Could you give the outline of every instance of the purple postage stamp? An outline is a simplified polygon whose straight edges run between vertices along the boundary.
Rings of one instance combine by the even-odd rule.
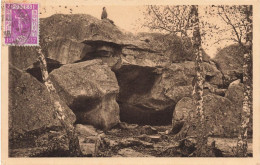
[[[5,43],[6,45],[10,45],[29,46],[38,46],[39,44],[39,16],[38,14],[39,8],[38,4],[16,3],[6,3],[5,6],[5,19],[4,17],[5,23],[4,31],[5,37],[4,36]]]

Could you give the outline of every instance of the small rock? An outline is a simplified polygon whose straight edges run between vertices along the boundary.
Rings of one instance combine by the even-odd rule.
[[[78,134],[79,142],[80,147],[83,155],[88,156],[96,156],[96,155],[98,151],[95,151],[95,148],[97,148],[97,149],[103,144],[105,136],[104,133],[99,134],[96,129],[92,126],[88,125],[77,124],[76,127],[76,133]]]
[[[125,148],[123,149],[122,149],[118,151],[118,155],[124,157],[151,157],[151,155],[141,153],[129,148]]]
[[[142,133],[140,134],[145,134],[149,135],[158,134],[157,128],[156,130],[155,128],[148,125],[146,125],[142,127],[140,132]]]
[[[195,147],[195,143],[193,143],[193,140],[191,141],[187,139],[185,139],[181,141],[180,140],[179,144],[169,146],[165,151],[162,152],[167,155],[170,154],[171,156],[184,157],[182,156],[186,157],[193,153],[196,149]]]
[[[119,143],[117,141],[106,138],[105,139],[104,137],[103,142],[110,147],[114,147],[119,145]]]
[[[171,130],[166,130],[165,133],[167,135],[168,135],[173,131]]]
[[[235,85],[237,85],[235,86],[240,85],[241,81],[239,78],[238,80],[236,80],[232,82],[231,82],[229,86],[231,86]]]
[[[140,145],[147,147],[153,147],[153,145],[154,144],[150,143],[144,141],[138,140],[133,139],[135,138],[126,138],[128,139],[123,139],[120,143],[119,141],[119,145],[122,147],[126,147],[124,148],[128,147],[137,146],[142,146]]]
[[[95,153],[95,143],[80,143],[80,148],[82,152],[83,155],[94,155]]]
[[[83,137],[83,139],[82,142],[87,143],[95,143],[98,139],[98,137],[96,136],[90,136],[88,137]],[[82,137],[79,136],[80,139],[82,139]]]
[[[129,124],[124,122],[120,122],[119,125],[120,128],[123,129],[134,129],[138,127],[138,125],[136,124]]]
[[[89,136],[96,136],[99,134],[95,131],[97,130],[93,127],[94,126],[88,125],[77,124],[75,127],[76,133],[80,136],[88,137]]]
[[[102,139],[105,138],[105,134],[103,133],[99,133],[99,137]]]
[[[139,139],[149,142],[155,142],[156,143],[160,141],[161,140],[161,136],[159,135],[155,135],[151,136],[143,134],[144,135],[138,136]]]
[[[211,144],[211,147],[209,149],[208,155],[212,157],[223,157],[223,152],[219,149],[217,148],[215,144],[217,142],[213,141]]]
[[[117,128],[114,128],[110,130],[107,130],[107,133],[111,134],[115,134],[121,131],[121,130]]]
[[[151,140],[151,142],[159,142],[161,138],[161,136],[159,135],[156,135],[152,136],[148,136]]]

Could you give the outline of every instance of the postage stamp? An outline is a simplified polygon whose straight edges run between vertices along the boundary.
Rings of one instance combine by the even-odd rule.
[[[39,44],[39,13],[38,15],[39,8],[38,4],[15,3],[6,3],[5,6],[5,15],[4,22],[5,20],[4,35],[4,42],[6,45],[21,46],[38,46]]]

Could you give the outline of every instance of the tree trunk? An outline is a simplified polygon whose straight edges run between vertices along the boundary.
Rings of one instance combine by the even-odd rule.
[[[80,156],[81,154],[78,138],[75,134],[75,131],[74,126],[70,123],[65,121],[65,117],[66,117],[64,108],[62,106],[60,103],[58,98],[55,98],[55,96],[58,96],[56,90],[53,85],[51,81],[48,77],[47,65],[45,57],[42,52],[41,48],[38,49],[38,50],[40,66],[43,80],[46,87],[50,94],[51,98],[52,102],[53,101],[55,109],[55,114],[60,121],[66,132],[69,140],[69,145],[70,155],[73,156]]]
[[[243,68],[243,75],[244,91],[243,108],[241,114],[241,119],[240,130],[238,138],[237,147],[237,156],[242,157],[246,157],[247,155],[247,149],[248,147],[247,142],[247,138],[248,130],[252,108],[252,78],[251,74],[252,68],[252,28],[252,6],[247,6],[244,12],[246,19],[245,19],[247,23],[247,33],[244,57]]]
[[[193,35],[192,42],[196,57],[195,65],[196,71],[196,79],[193,92],[193,96],[196,101],[196,112],[197,116],[195,122],[196,120],[196,123],[197,145],[196,156],[205,156],[207,151],[207,134],[205,126],[205,119],[203,105],[203,84],[204,82],[203,69],[201,65],[202,63],[202,54],[201,39],[199,23],[198,10],[198,6],[196,5],[192,5],[191,10],[191,22],[193,26]]]

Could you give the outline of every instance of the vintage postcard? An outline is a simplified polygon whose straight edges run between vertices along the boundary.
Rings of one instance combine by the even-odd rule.
[[[260,116],[259,112],[260,84],[259,70],[260,62],[259,34],[260,0],[236,1],[171,1],[167,0],[153,1],[108,0],[104,1],[84,0],[2,0],[1,5],[1,154],[1,165],[20,164],[99,164],[231,164],[245,164],[260,165]]]

